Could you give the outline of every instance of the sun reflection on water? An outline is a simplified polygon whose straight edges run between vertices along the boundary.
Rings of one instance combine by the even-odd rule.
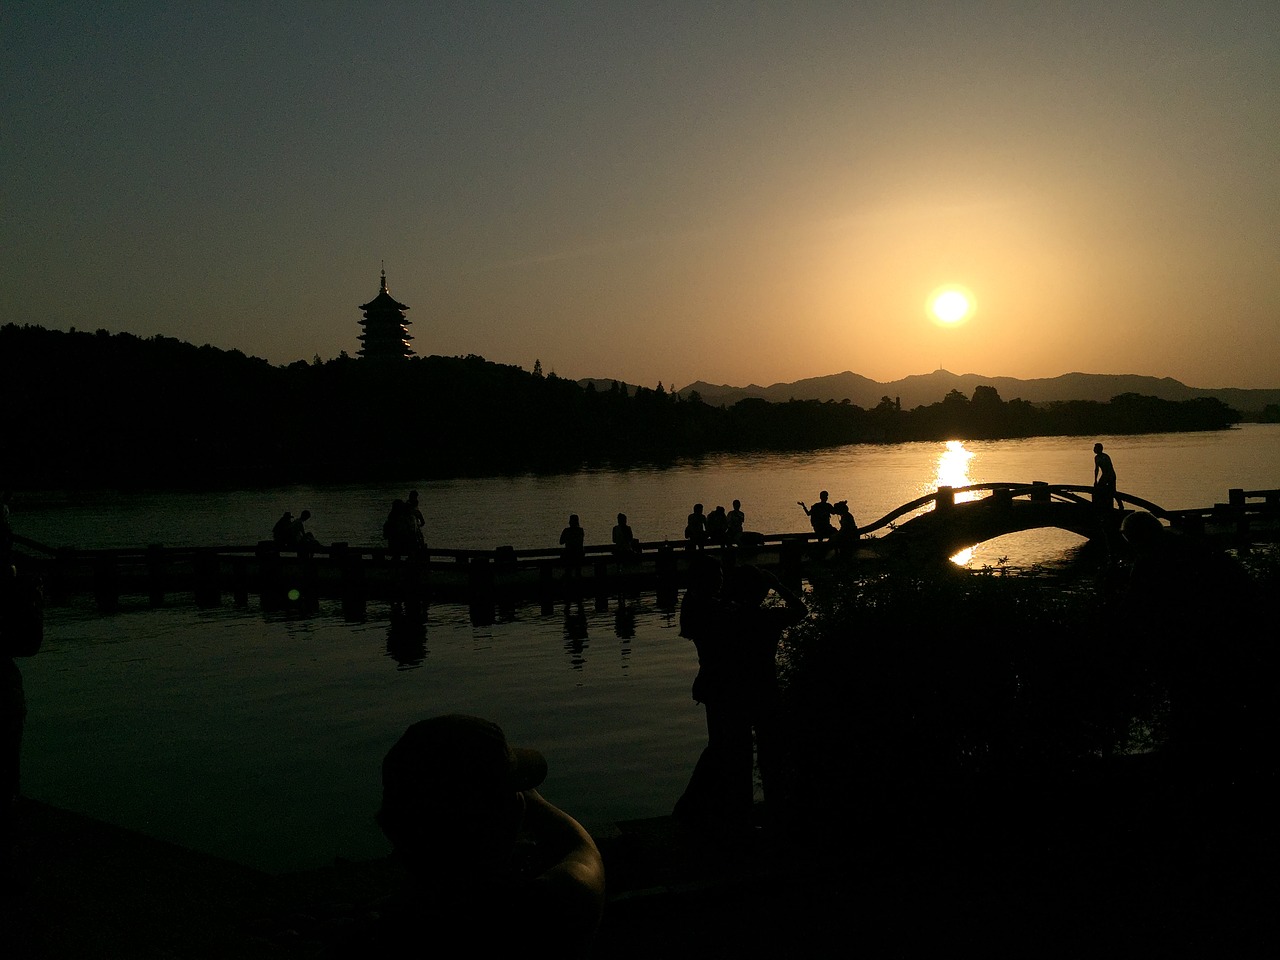
[[[935,483],[937,487],[947,486],[958,488],[970,485],[972,481],[969,474],[970,463],[975,455],[965,447],[963,441],[949,440],[938,458]],[[972,559],[974,548],[970,547],[950,557],[952,562],[962,566],[966,564]],[[978,498],[976,492],[964,492],[956,494],[955,502],[964,502]]]

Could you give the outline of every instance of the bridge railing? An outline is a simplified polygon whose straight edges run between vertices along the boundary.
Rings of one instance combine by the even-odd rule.
[[[1051,484],[1039,481],[1027,482],[992,482],[968,485],[960,487],[942,486],[932,493],[924,495],[899,507],[872,523],[858,528],[859,534],[864,536],[895,527],[900,519],[928,510],[956,506],[962,494],[986,494],[999,500],[1012,500],[1016,498],[1048,501],[1055,500],[1083,505],[1092,505],[1095,487],[1088,485],[1066,484]],[[1137,496],[1117,491],[1114,496],[1125,504],[1145,510],[1165,518],[1169,513],[1158,505]],[[975,496],[968,499],[982,500],[986,497]]]

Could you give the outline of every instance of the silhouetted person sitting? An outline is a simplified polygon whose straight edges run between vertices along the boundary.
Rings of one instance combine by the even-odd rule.
[[[593,839],[577,821],[536,793],[547,772],[546,760],[535,750],[511,748],[499,726],[476,716],[452,715],[423,720],[410,726],[385,757],[382,766],[383,795],[376,820],[393,847],[393,860],[405,870],[407,886],[383,908],[375,944],[366,944],[363,956],[587,956],[601,916],[605,889],[604,865]]]
[[[1113,499],[1118,509],[1123,510],[1123,505],[1115,495],[1117,487],[1117,476],[1110,455],[1103,452],[1103,444],[1099,442],[1093,446],[1095,467],[1094,476],[1094,504],[1102,509],[1110,510]]]
[[[272,528],[272,542],[278,547],[287,547],[291,545],[293,522],[293,517],[290,511],[285,511]]]
[[[727,540],[729,524],[724,506],[717,505],[706,519],[706,529],[708,542],[718,545],[723,546]]]
[[[813,531],[820,540],[826,540],[832,537],[835,531],[831,524],[831,518],[834,512],[834,506],[828,502],[828,491],[820,491],[820,499],[811,506],[807,506],[801,501],[797,501],[810,520]]]
[[[845,501],[838,501],[833,508],[838,520],[839,527],[834,540],[837,559],[846,560],[852,559],[856,551],[859,537],[856,522]]]
[[[311,518],[310,511],[304,509],[300,515],[291,522],[289,529],[289,540],[287,547],[301,551],[307,551],[321,548],[321,544],[316,540],[314,536],[305,530],[305,522]]]
[[[689,543],[692,550],[701,550],[707,539],[706,517],[702,503],[696,503],[688,516],[684,534]]]

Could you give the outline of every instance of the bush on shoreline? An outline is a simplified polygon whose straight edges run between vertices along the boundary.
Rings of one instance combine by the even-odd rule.
[[[1095,777],[1100,767],[1128,756],[1158,757],[1200,772],[1230,770],[1232,776],[1269,777],[1275,772],[1276,658],[1260,618],[1262,599],[1280,588],[1280,564],[1273,548],[1256,550],[1245,559],[1249,580],[1232,580],[1222,590],[1200,569],[1198,595],[1171,581],[1163,598],[1138,593],[1131,556],[1080,580],[960,571],[894,571],[820,578],[813,583],[810,619],[790,632],[780,658],[789,777],[785,810],[792,821],[816,825],[847,842],[866,841],[869,824],[912,830],[929,823],[953,823],[957,813],[1030,788],[1040,813],[1074,781]]]

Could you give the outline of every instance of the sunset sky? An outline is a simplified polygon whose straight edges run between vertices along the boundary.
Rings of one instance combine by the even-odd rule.
[[[407,305],[419,354],[474,354],[527,368],[680,387],[694,380],[763,385],[850,370],[881,381],[936,370],[1034,379],[1073,371],[1171,376],[1194,386],[1280,387],[1280,2],[721,2],[7,3],[0,14],[0,321],[160,335],[244,351],[280,363],[359,350],[359,305],[374,297],[384,261],[391,294]],[[930,292],[949,283],[969,290],[977,311],[945,329],[926,310]]]

